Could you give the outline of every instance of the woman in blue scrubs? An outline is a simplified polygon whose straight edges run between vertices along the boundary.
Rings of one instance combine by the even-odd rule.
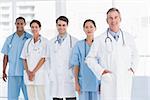
[[[94,21],[90,19],[87,20],[86,19],[83,25],[83,29],[86,34],[86,39],[82,40],[77,42],[73,50],[70,63],[74,70],[75,82],[75,88],[78,93],[79,97],[79,100],[99,100],[99,83],[100,83],[99,81],[93,73],[89,68],[85,62],[85,59],[89,51],[93,41],[94,37],[94,33],[96,30],[96,25]]]

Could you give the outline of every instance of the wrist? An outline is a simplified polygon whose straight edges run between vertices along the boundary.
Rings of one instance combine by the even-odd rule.
[[[31,72],[34,74],[37,72],[34,70]]]
[[[3,74],[6,73],[5,69],[4,71],[3,69]]]

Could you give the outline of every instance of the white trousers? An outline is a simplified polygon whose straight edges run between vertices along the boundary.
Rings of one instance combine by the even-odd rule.
[[[45,86],[43,85],[27,85],[27,89],[28,95],[29,100],[46,100]]]

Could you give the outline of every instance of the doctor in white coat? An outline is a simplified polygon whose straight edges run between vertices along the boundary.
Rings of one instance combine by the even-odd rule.
[[[137,54],[134,38],[126,32],[122,31],[119,27],[120,27],[121,17],[119,10],[115,8],[112,8],[108,10],[107,15],[107,22],[109,26],[109,27],[105,33],[104,33],[99,37],[95,39],[90,51],[86,59],[86,62],[91,69],[97,77],[97,78],[101,79],[101,100],[130,100],[131,98],[132,78],[132,77],[134,73],[137,62]]]
[[[70,66],[69,65],[69,60],[71,55],[72,49],[75,44],[77,40],[72,36],[67,33],[68,22],[69,22],[67,17],[63,16],[60,16],[60,17],[56,19],[56,26],[58,31],[58,35],[51,40],[50,43],[50,85],[51,93],[53,100],[76,100],[75,93],[73,74],[73,72]]]

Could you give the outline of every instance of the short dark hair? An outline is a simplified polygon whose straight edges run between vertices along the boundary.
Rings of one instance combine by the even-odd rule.
[[[18,17],[17,19],[16,17],[16,21],[15,24],[17,21],[18,20],[20,19],[24,21],[25,24],[26,22],[24,17]]]
[[[84,21],[83,26],[84,28],[86,23],[87,22],[91,22],[96,28],[96,24],[95,21],[91,19],[88,19]]]
[[[60,16],[56,19],[56,23],[59,21],[57,20],[61,20],[66,22],[68,26],[69,21],[67,17],[65,16]]]
[[[106,14],[108,15],[109,12],[116,11],[120,14],[120,11],[116,8],[110,8],[107,12]]]
[[[41,25],[40,21],[36,20],[32,20],[30,23],[30,28],[32,24],[33,23],[37,23],[41,29]]]

